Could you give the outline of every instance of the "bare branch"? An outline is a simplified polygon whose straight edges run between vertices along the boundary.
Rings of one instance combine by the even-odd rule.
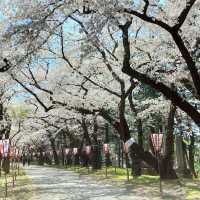
[[[14,80],[21,86],[29,93],[33,96],[34,96],[34,97],[40,105],[44,108],[45,112],[47,112],[52,109],[53,109],[54,106],[53,105],[48,107],[42,102],[36,93],[35,93],[30,89],[23,83],[16,78],[12,73],[11,76],[13,79]]]
[[[192,7],[197,0],[189,0],[189,1],[187,0],[186,2],[186,6],[183,10],[179,16],[177,20],[179,22],[172,28],[175,29],[177,31],[179,30],[185,21],[188,15],[188,14],[190,11]]]

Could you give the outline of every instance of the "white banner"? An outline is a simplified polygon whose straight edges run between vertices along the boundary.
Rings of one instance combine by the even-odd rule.
[[[69,148],[65,148],[65,155],[68,155],[70,150]]]
[[[60,155],[60,150],[55,151],[57,152],[57,155]]]
[[[91,146],[86,146],[86,154],[90,154],[91,152]]]
[[[75,156],[78,152],[78,148],[73,148],[73,153]]]
[[[134,138],[131,138],[125,142],[124,145],[124,149],[125,153],[128,153],[129,151],[130,146],[134,143],[135,143],[135,142]]]
[[[5,139],[7,140],[3,140],[3,156],[6,157],[8,156],[9,150],[9,139]]]

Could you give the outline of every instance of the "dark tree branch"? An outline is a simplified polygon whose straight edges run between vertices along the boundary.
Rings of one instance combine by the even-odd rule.
[[[147,11],[149,6],[149,0],[142,0],[145,2],[144,11],[143,11],[145,15],[147,15]]]
[[[197,0],[186,0],[186,6],[183,10],[179,16],[177,20],[179,22],[172,28],[175,29],[177,31],[179,30],[185,21],[188,15],[188,14],[190,11],[192,7]]]
[[[186,6],[187,7],[183,10],[178,19],[179,20],[178,24],[173,27],[172,27],[164,22],[155,18],[149,16],[145,13],[140,13],[134,10],[130,9],[126,9],[120,10],[120,12],[124,12],[134,16],[136,16],[146,22],[151,23],[157,25],[165,30],[169,33],[170,33],[173,39],[182,55],[182,56],[187,64],[189,70],[193,80],[197,95],[200,96],[200,77],[195,63],[190,53],[185,45],[183,40],[180,35],[179,36],[178,30],[182,25],[184,22],[189,12],[196,0],[190,0]],[[128,49],[127,51],[127,56],[128,54]]]
[[[76,68],[75,68],[66,56],[64,50],[64,41],[63,32],[61,28],[61,51],[63,60],[66,61],[66,62],[71,69],[76,72],[83,77],[88,81],[94,85],[110,93],[111,94],[116,95],[114,96],[120,97],[120,96],[117,92],[113,91],[106,87],[102,86],[86,76]],[[69,17],[73,19],[75,18],[71,17]]]
[[[4,57],[3,62],[6,64],[4,66],[0,68],[0,72],[2,72],[0,73],[8,71],[11,67],[11,65],[7,59],[5,58]]]
[[[46,106],[40,99],[36,93],[35,93],[30,89],[23,83],[16,78],[12,73],[11,76],[13,80],[14,80],[22,87],[30,94],[33,96],[34,96],[34,97],[40,105],[44,108],[45,112],[47,112],[52,109],[53,109],[54,106],[53,105],[49,107]]]
[[[112,75],[115,80],[120,83],[121,87],[123,87],[124,83],[124,81],[113,71],[112,67],[109,63],[107,59],[105,51],[99,47],[99,44],[93,44],[101,55],[103,59],[104,63],[109,71]],[[89,35],[89,34],[85,27],[81,21],[71,16],[70,17],[70,18],[79,24],[87,36]]]
[[[175,91],[170,88],[164,84],[153,79],[152,79],[145,74],[139,72],[131,68],[130,63],[130,49],[129,40],[128,29],[130,25],[128,24],[131,24],[127,22],[124,26],[120,26],[121,29],[123,34],[124,57],[124,58],[122,71],[128,75],[133,78],[135,78],[144,83],[150,86],[160,92],[167,98],[171,100],[173,104],[177,106],[184,111],[195,121],[198,126],[200,126],[200,113],[189,103],[186,100],[179,96],[179,94]]]
[[[125,8],[124,9],[119,11],[120,13],[123,12],[133,15],[149,23],[151,23],[159,26],[169,32],[171,29],[171,27],[169,25],[162,21],[155,18],[149,16],[144,13],[140,13],[134,10]]]
[[[31,83],[29,84],[37,88],[38,89],[43,91],[51,95],[53,95],[53,92],[40,86],[33,73],[29,67],[29,72],[34,83],[34,84]]]

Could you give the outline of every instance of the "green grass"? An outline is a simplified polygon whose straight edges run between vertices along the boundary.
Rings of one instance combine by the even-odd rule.
[[[28,200],[31,198],[32,194],[31,181],[26,175],[24,171],[25,170],[20,169],[19,174],[16,179],[15,183],[15,187],[13,187],[12,180],[13,180],[12,176],[12,172],[8,175],[7,176],[7,180],[8,184],[7,188],[8,188],[7,198],[6,199],[9,200]],[[5,199],[5,181],[5,177],[3,173],[2,176],[0,178],[0,199]]]
[[[194,179],[196,180],[190,180],[184,181],[184,187],[186,188],[187,196],[187,200],[200,199],[200,180],[198,179]]]

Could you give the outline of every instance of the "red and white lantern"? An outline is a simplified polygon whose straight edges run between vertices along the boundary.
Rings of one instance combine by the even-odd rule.
[[[151,134],[151,139],[153,147],[155,152],[160,152],[161,150],[162,143],[163,139],[163,134],[159,133],[157,134]]]
[[[3,140],[0,140],[0,154],[2,158],[3,155]]]

